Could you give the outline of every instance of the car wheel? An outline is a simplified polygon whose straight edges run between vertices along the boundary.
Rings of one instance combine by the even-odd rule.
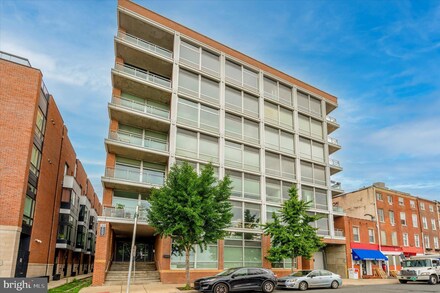
[[[398,281],[402,284],[406,284],[407,282],[407,280],[400,280]]]
[[[275,287],[274,283],[270,281],[267,281],[262,284],[262,291],[265,293],[272,293],[275,288]]]
[[[333,289],[337,289],[339,286],[339,282],[337,281],[333,281],[331,284],[331,288]]]
[[[300,291],[304,291],[308,289],[308,285],[307,282],[304,281],[299,284],[299,289]]]
[[[227,285],[223,283],[221,283],[215,286],[213,291],[215,292],[213,293],[228,293],[229,289]]]
[[[437,276],[433,274],[434,275],[430,275],[430,277],[428,283],[432,285],[434,285],[438,283],[438,278]]]

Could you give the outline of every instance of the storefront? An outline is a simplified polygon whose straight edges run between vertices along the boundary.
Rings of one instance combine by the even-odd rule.
[[[375,274],[374,273],[376,268],[382,268],[382,264],[389,260],[382,252],[378,250],[356,249],[352,249],[352,259],[354,264],[357,264],[360,274],[360,278],[373,278]]]

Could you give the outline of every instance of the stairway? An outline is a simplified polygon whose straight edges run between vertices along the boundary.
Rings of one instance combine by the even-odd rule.
[[[160,276],[157,270],[154,262],[137,262],[134,269],[133,267],[132,271],[130,284],[143,284],[156,282],[160,282]],[[110,269],[107,273],[104,285],[126,285],[128,276],[129,264],[128,262],[113,262]]]

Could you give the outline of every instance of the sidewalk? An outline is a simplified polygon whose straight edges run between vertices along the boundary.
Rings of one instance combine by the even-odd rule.
[[[142,285],[130,285],[130,293],[177,293],[181,292],[176,288],[184,285],[174,284],[163,284],[159,282],[157,283],[153,283]],[[398,284],[398,279],[357,279],[359,280],[351,279],[343,279],[343,286],[356,286],[379,285],[394,284]],[[113,286],[100,286],[83,288],[80,293],[126,293],[126,285],[115,285]],[[194,290],[187,291],[185,292],[191,293],[198,292]]]
[[[73,281],[74,279],[79,280],[87,278],[92,277],[93,274],[91,273],[89,274],[84,274],[72,277],[69,277],[65,278],[55,281],[50,281],[48,284],[48,289],[52,289],[63,285]]]
[[[376,285],[382,285],[393,284],[397,284],[399,283],[397,279],[343,279],[343,286],[357,286]]]

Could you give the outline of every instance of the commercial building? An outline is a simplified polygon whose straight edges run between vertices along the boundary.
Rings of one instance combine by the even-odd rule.
[[[111,72],[113,87],[112,97],[108,107],[110,119],[109,135],[105,142],[107,153],[106,170],[102,180],[104,189],[103,214],[99,219],[99,232],[93,285],[114,284],[126,281],[135,210],[136,206],[141,206],[136,241],[136,281],[143,282],[154,279],[164,282],[182,282],[184,278],[184,259],[173,254],[171,240],[154,236],[154,231],[146,220],[149,195],[152,189],[162,186],[172,164],[188,161],[198,170],[211,161],[219,178],[229,175],[233,182],[232,202],[234,217],[229,237],[212,244],[205,252],[196,251],[191,257],[192,278],[209,275],[229,267],[242,266],[256,266],[271,267],[280,275],[290,272],[290,261],[271,265],[265,258],[270,242],[269,238],[262,235],[260,224],[271,220],[272,213],[277,211],[286,198],[289,187],[296,184],[303,199],[312,201],[311,212],[324,216],[315,224],[327,245],[324,250],[316,254],[312,260],[297,259],[297,268],[325,267],[341,273],[345,271],[345,239],[342,232],[334,229],[334,218],[345,215],[340,208],[333,209],[331,197],[343,192],[339,183],[331,181],[330,176],[342,170],[338,161],[330,157],[341,148],[336,139],[328,136],[340,127],[336,120],[328,115],[337,108],[337,98],[323,91],[305,83],[130,1],[120,0],[117,8],[118,30],[114,40],[115,64]]]
[[[360,268],[360,276],[367,277],[373,277],[375,267],[382,268],[382,262],[386,262],[383,267],[388,274],[392,271],[398,271],[401,267],[400,263],[403,258],[423,254],[438,254],[440,250],[438,241],[440,236],[438,227],[439,223],[438,202],[428,200],[403,192],[387,188],[384,183],[374,183],[373,185],[348,193],[337,196],[333,199],[334,205],[343,208],[347,216],[335,221],[335,227],[345,230],[347,239],[347,268]],[[366,250],[363,258],[356,257],[357,249]]]
[[[0,52],[0,102],[2,106],[0,110],[0,134],[2,138],[0,149],[0,277],[29,277],[46,276],[50,279],[85,273],[92,270],[94,258],[94,248],[97,218],[101,211],[101,206],[87,175],[76,155],[68,136],[67,130],[53,97],[48,92],[44,84],[41,71],[31,66],[27,59]]]

